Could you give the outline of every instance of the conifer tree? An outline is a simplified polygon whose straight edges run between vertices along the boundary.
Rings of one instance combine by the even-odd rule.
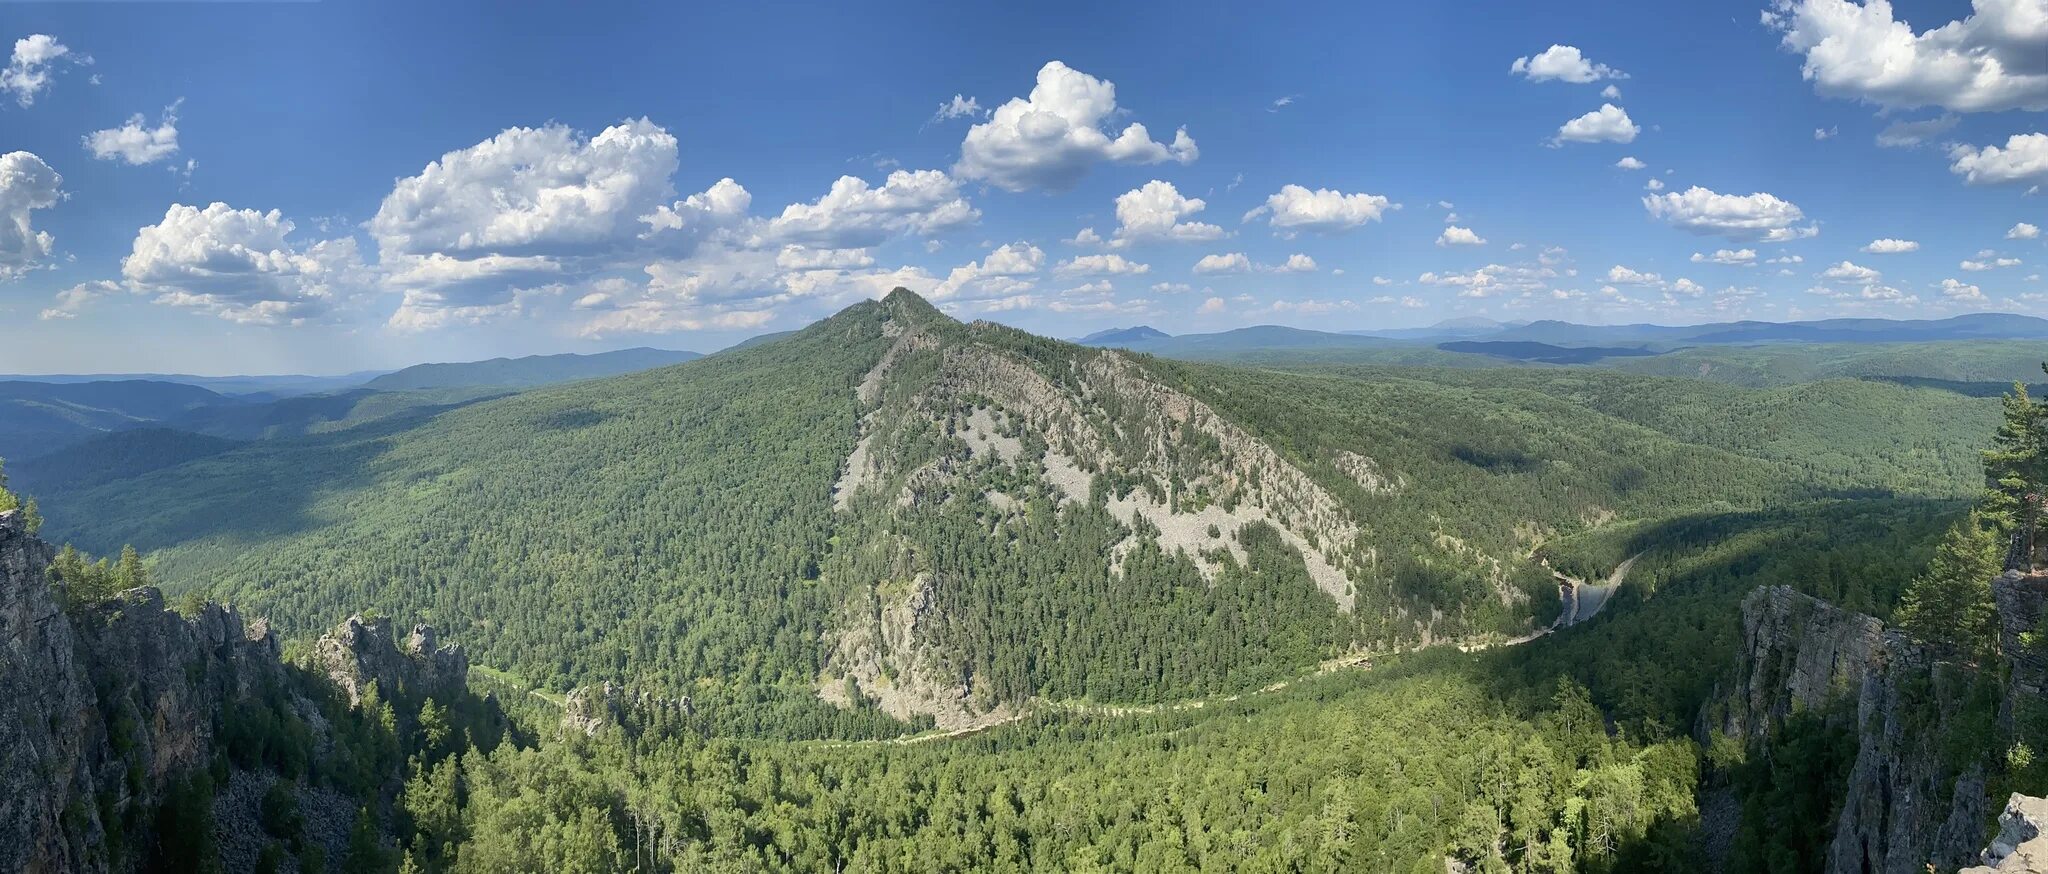
[[[1999,531],[1983,513],[1973,512],[1947,530],[1928,568],[1906,586],[1894,624],[1924,643],[1952,657],[1973,657],[1989,654],[1996,645],[1995,613],[1991,598],[1991,583],[2001,570]]]

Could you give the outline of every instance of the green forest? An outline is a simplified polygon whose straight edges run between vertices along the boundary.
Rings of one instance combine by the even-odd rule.
[[[1727,749],[1701,728],[1740,642],[1738,603],[1757,586],[1782,585],[1885,620],[1975,670],[1999,664],[1987,583],[2048,469],[2044,411],[2017,385],[2002,399],[1947,387],[1847,377],[1764,387],[1588,368],[1445,368],[1300,361],[1261,367],[1125,357],[1147,379],[1241,427],[1357,520],[1358,538],[1323,550],[1373,572],[1351,611],[1337,610],[1278,516],[1180,551],[1114,509],[1139,495],[1192,509],[1235,498],[1188,485],[1228,449],[1187,422],[1153,441],[1147,411],[1086,381],[1099,352],[949,318],[899,294],[778,340],[672,367],[249,443],[134,431],[111,457],[57,456],[34,481],[45,537],[67,543],[52,574],[74,607],[141,583],[270,617],[290,641],[291,678],[344,740],[318,749],[281,695],[257,689],[225,726],[212,774],[193,775],[152,829],[193,834],[230,769],[262,768],[343,793],[361,806],[348,854],[329,860],[308,840],[287,793],[265,803],[268,870],[421,871],[1445,871],[1446,860],[1483,872],[1810,870],[1842,785],[1846,739],[1816,718],[1758,750]],[[379,689],[351,708],[308,661],[303,642],[355,611],[433,622],[475,659],[471,694],[447,702]],[[908,603],[922,670],[957,680],[974,711],[1012,714],[952,731],[887,711],[855,684],[839,705],[819,693],[845,623],[875,621]],[[951,380],[963,362],[1010,361],[1079,404],[1081,426],[1021,412]],[[1992,769],[1994,789],[2048,789],[2048,719],[1957,748]],[[1556,573],[1601,578],[1634,559],[1599,620],[1502,646],[1559,614]],[[1112,438],[1072,495],[1029,473],[1028,463],[1079,447],[1082,424]],[[562,693],[609,682],[624,690],[614,718],[592,734],[564,726]],[[849,458],[876,457],[876,484],[835,501]],[[197,839],[166,851],[201,868],[209,850]],[[1171,482],[1131,474],[1165,457]],[[872,402],[861,386],[896,361]],[[1416,614],[1442,636],[1419,647]],[[906,323],[930,346],[901,345]],[[1014,439],[1013,455],[975,448]],[[993,436],[972,424],[1000,412]],[[0,487],[0,510],[24,503]]]

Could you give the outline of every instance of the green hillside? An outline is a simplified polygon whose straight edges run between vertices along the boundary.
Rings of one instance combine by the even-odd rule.
[[[1029,700],[1159,701],[1259,687],[1339,654],[1451,637],[1499,639],[1546,624],[1558,608],[1555,586],[1529,556],[1538,544],[1610,523],[1888,489],[1950,497],[1970,489],[1969,446],[1913,436],[1920,420],[1845,419],[1829,391],[1766,393],[1703,383],[1570,370],[1567,383],[1502,371],[1283,372],[1163,361],[1077,347],[986,324],[960,325],[903,292],[773,342],[672,368],[527,392],[421,416],[394,416],[333,433],[266,440],[106,483],[38,483],[52,534],[104,554],[130,542],[148,551],[172,590],[206,590],[303,634],[358,608],[432,619],[480,661],[550,689],[610,680],[691,695],[713,731],[796,735],[893,732],[905,722],[975,723]],[[1945,393],[1860,383],[1880,411],[1906,410]],[[1679,427],[1689,408],[1752,410],[1707,430]],[[1924,415],[1976,416],[1967,398]]]
[[[474,387],[519,388],[617,375],[680,363],[702,357],[698,352],[634,348],[603,353],[539,355],[472,362],[420,364],[378,376],[364,384],[366,388],[379,391],[402,391]]]

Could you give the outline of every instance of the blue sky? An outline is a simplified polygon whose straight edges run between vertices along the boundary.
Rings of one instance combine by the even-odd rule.
[[[0,157],[0,371],[334,372],[439,360],[647,345],[704,350],[803,323],[902,284],[953,311],[1063,337],[1142,321],[1177,333],[1273,322],[1334,330],[1408,327],[1461,316],[1665,323],[1858,315],[1932,317],[1986,309],[2044,313],[2048,163],[2048,0],[1901,3],[1772,0],[1729,3],[1300,4],[1251,14],[1240,4],[1037,4],[1011,10],[955,3],[649,9],[589,4],[1,4]]]

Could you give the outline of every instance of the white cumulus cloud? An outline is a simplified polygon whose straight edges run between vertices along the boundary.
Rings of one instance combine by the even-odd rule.
[[[1469,228],[1453,225],[1444,229],[1435,242],[1437,246],[1472,246],[1481,245],[1488,242]]]
[[[1739,250],[1719,249],[1710,254],[1696,252],[1691,255],[1690,260],[1695,263],[1710,263],[1734,266],[1751,266],[1757,262],[1758,253],[1754,249],[1744,248]]]
[[[1640,131],[1640,127],[1632,121],[1625,110],[1609,102],[1596,110],[1570,120],[1560,127],[1551,144],[1556,145],[1569,142],[1580,143],[1608,142],[1631,143]]]
[[[351,236],[299,245],[288,239],[296,227],[278,212],[234,208],[216,201],[203,208],[173,203],[159,223],[140,229],[122,265],[122,276],[132,291],[154,295],[157,303],[198,309],[235,322],[273,325],[296,324],[326,315],[369,287],[369,277]]]
[[[54,239],[47,231],[34,230],[31,220],[32,211],[53,207],[62,199],[62,177],[37,155],[24,151],[16,151],[0,155],[0,281],[12,280],[41,265],[53,252]]]
[[[1357,227],[1370,222],[1380,220],[1387,210],[1401,208],[1384,196],[1366,193],[1346,193],[1332,189],[1311,189],[1290,183],[1268,197],[1263,204],[1246,213],[1242,220],[1248,222],[1265,216],[1270,226],[1284,232],[1300,231],[1331,232]]]
[[[1873,254],[1889,254],[1910,253],[1918,250],[1921,245],[1916,241],[1888,238],[1876,239],[1862,247],[1861,251]]]
[[[1681,229],[1700,235],[1716,235],[1735,240],[1757,240],[1779,242],[1813,236],[1819,231],[1813,227],[1797,227],[1805,217],[1799,207],[1772,194],[1759,192],[1748,195],[1721,194],[1698,185],[1684,191],[1643,197],[1643,202],[1650,215]]]
[[[1055,268],[1055,273],[1064,276],[1097,275],[1141,275],[1150,272],[1150,265],[1131,261],[1118,254],[1080,255],[1059,263]]]
[[[1155,241],[1204,241],[1218,239],[1226,235],[1222,228],[1214,224],[1183,220],[1205,209],[1207,203],[1202,199],[1185,197],[1169,182],[1153,180],[1144,185],[1118,196],[1115,201],[1115,211],[1120,225],[1115,235],[1115,245]]]
[[[130,165],[145,165],[170,157],[178,152],[177,110],[180,103],[176,102],[164,109],[156,124],[152,127],[143,114],[135,113],[122,126],[92,132],[84,138],[85,147],[97,158],[103,160],[119,159]]]
[[[981,215],[960,192],[958,184],[942,170],[895,171],[891,173],[879,188],[858,177],[843,176],[834,182],[828,193],[814,202],[790,205],[768,223],[766,235],[770,240],[831,248],[871,247],[903,234],[930,235],[971,225],[978,221]]]
[[[1169,143],[1156,142],[1143,124],[1133,122],[1112,137],[1104,126],[1119,115],[1115,85],[1054,60],[1040,68],[1034,88],[1027,98],[1014,98],[995,109],[988,121],[971,126],[962,144],[961,157],[953,171],[963,179],[985,182],[1013,192],[1036,187],[1057,190],[1073,188],[1097,162],[1152,164],[1171,160],[1187,165],[1199,156],[1198,146],[1182,127]]]
[[[1193,267],[1194,272],[1202,274],[1244,273],[1253,269],[1250,259],[1242,253],[1229,253],[1225,254],[1214,254],[1203,256]]]
[[[1966,184],[1994,184],[2037,183],[2048,181],[2048,133],[2031,133],[2010,136],[2004,149],[1991,144],[1978,148],[1959,144],[1950,152],[1952,172],[1965,177]]]
[[[0,92],[11,93],[21,107],[31,107],[39,93],[49,88],[58,69],[67,64],[82,65],[91,63],[91,58],[74,52],[49,34],[34,34],[15,41],[7,66],[0,69]]]
[[[1851,98],[1895,109],[1933,106],[1959,112],[2048,109],[2048,63],[2044,63],[2042,46],[2048,45],[2048,13],[2038,0],[1972,0],[1973,15],[1919,32],[1897,17],[1889,0],[1777,0],[1761,19],[1781,34],[1784,47],[1805,57],[1801,73],[1822,94]]]
[[[1595,63],[1586,58],[1578,47],[1554,44],[1535,56],[1518,57],[1511,65],[1511,74],[1520,75],[1537,82],[1553,80],[1579,84],[1591,83],[1603,79],[1625,79],[1628,75],[1603,64]]]

